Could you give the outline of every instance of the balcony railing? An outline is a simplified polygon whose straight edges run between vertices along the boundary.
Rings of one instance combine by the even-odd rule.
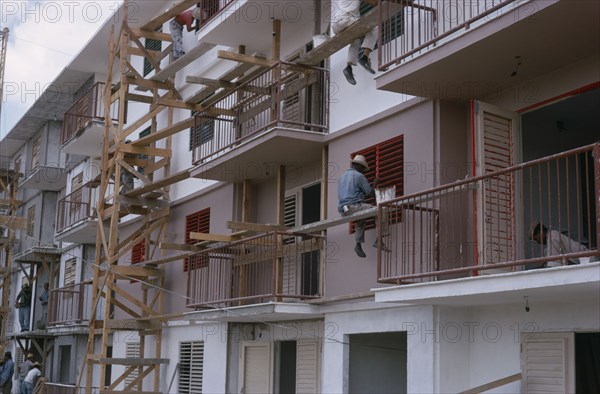
[[[85,129],[91,122],[96,121],[103,122],[105,117],[105,108],[103,98],[105,84],[99,82],[95,84],[65,112],[63,126],[61,143],[64,145],[72,139],[81,131]],[[116,115],[118,110],[117,103],[111,104],[111,112],[113,120],[116,119]]]
[[[91,312],[92,287],[90,282],[82,282],[76,284],[65,286],[61,288],[53,289],[49,291],[48,325],[51,326],[75,324],[85,324],[89,321]]]
[[[513,166],[484,175],[395,199],[379,205],[378,220],[386,225],[381,231],[383,242],[391,251],[378,251],[378,282],[396,284],[429,281],[514,270],[577,264],[600,260],[598,223],[600,212],[600,143],[591,145]],[[530,228],[539,220],[548,230],[541,244],[530,239]]]
[[[95,218],[95,210],[100,197],[100,183],[92,181],[85,184],[80,188],[74,191],[70,194],[66,196],[58,202],[57,223],[56,233],[60,233],[72,226],[91,219]],[[106,194],[112,193],[113,183],[110,183]]]
[[[39,386],[39,391],[34,390],[34,393],[55,394],[85,394],[86,386],[80,387],[78,390],[75,384],[69,384],[59,383],[47,382],[45,377],[40,377],[36,386],[36,390]],[[91,387],[91,394],[98,394],[100,391],[99,387]]]
[[[192,135],[193,161],[194,165],[212,158],[274,127],[284,127],[303,131],[324,132],[328,131],[329,81],[328,71],[320,68],[296,65],[283,62],[279,62],[249,81],[233,88],[224,96],[204,110],[197,113],[195,117],[195,125]]]
[[[201,307],[210,305],[227,306],[255,304],[270,301],[289,301],[322,297],[322,267],[323,238],[319,236],[273,232],[202,251],[189,258],[188,264],[189,270],[187,291],[188,307]]]
[[[382,43],[378,52],[379,68],[384,69],[394,64],[398,64],[404,59],[432,48],[442,40],[450,40],[467,30],[475,23],[484,23],[491,20],[500,15],[505,7],[516,0],[393,0],[401,7],[382,7],[381,2],[389,0],[379,0],[379,42]]]
[[[202,11],[202,19],[200,22],[200,27],[204,26],[210,21],[217,17],[224,9],[236,0],[202,0],[197,3]]]

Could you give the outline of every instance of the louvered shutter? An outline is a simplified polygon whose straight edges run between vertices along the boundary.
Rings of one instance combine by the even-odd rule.
[[[371,185],[376,177],[380,179],[379,188],[396,187],[396,196],[400,196],[404,194],[404,178],[403,174],[404,162],[404,157],[403,134],[357,152],[351,153],[351,158],[357,155],[363,155],[369,165],[369,171],[363,173]],[[375,228],[375,218],[366,219],[366,229]],[[375,197],[371,196],[364,201],[369,204],[376,205]],[[354,232],[354,226],[351,222],[350,233]]]
[[[243,371],[242,386],[244,394],[267,394],[272,392],[271,382],[270,351],[270,344],[248,344],[243,346]]]
[[[140,355],[140,342],[126,342],[126,358],[138,358]],[[137,379],[138,375],[138,370],[137,368],[128,374],[124,381],[124,387],[126,388],[133,382]]]
[[[523,340],[522,347],[522,392],[534,394],[565,393],[571,393],[575,392],[574,379],[574,333],[539,333]]]
[[[146,38],[144,45],[146,49],[154,51],[162,51],[162,41],[160,40]],[[154,70],[152,63],[146,58],[144,58],[144,64],[143,77],[147,76],[150,72]],[[156,29],[157,32],[162,32],[162,27]]]
[[[521,208],[516,202],[515,173],[507,173],[485,181],[481,182],[477,195],[478,252],[484,264],[512,261],[517,259],[517,229],[517,217]],[[509,167],[519,162],[516,147],[518,136],[518,114],[500,109],[484,103],[477,102],[477,166],[477,175],[483,175]]]
[[[180,342],[179,365],[179,376],[178,393],[183,394],[202,394],[203,373],[204,351],[204,342],[199,341]]]
[[[132,249],[131,256],[131,263],[134,264],[139,263],[145,261],[145,239],[144,239],[133,247]]]
[[[185,243],[189,245],[195,245],[198,241],[190,238],[190,233],[195,232],[210,233],[210,208],[205,209],[197,212],[190,215],[186,216]],[[199,255],[194,255],[184,260],[184,272],[187,272],[190,267],[193,269],[203,267],[208,262],[202,262]]]
[[[34,236],[35,222],[35,218],[36,208],[34,204],[33,206],[29,207],[27,213],[26,234],[29,238]]]
[[[67,286],[72,285],[76,283],[76,258],[71,258],[65,261],[64,269],[63,286]]]
[[[311,394],[319,392],[320,370],[320,359],[319,344],[320,343],[308,340],[302,341],[303,340],[297,342],[296,379],[296,394]]]
[[[291,254],[286,254],[283,259],[282,264],[282,294],[296,294],[297,282],[298,279],[296,274],[297,270],[297,260],[295,255]],[[297,194],[293,194],[285,198],[284,203],[284,225],[287,227],[296,227],[297,207]],[[290,237],[284,240],[284,244],[291,244],[295,242],[295,237]]]
[[[33,141],[32,148],[32,156],[31,169],[34,170],[40,165],[40,155],[41,143],[40,136]]]

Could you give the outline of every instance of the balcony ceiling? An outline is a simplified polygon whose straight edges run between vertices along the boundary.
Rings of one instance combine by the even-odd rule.
[[[244,180],[261,181],[271,177],[275,174],[274,165],[284,165],[299,168],[319,161],[321,157],[321,149],[325,135],[321,133],[300,131],[276,128],[250,140],[242,145],[231,150],[214,159],[191,170],[191,177],[229,182],[239,182]]]
[[[286,321],[303,319],[318,319],[324,317],[319,306],[306,304],[298,302],[296,303],[268,303],[218,309],[208,309],[208,310],[185,313],[183,319],[190,321],[215,321],[226,322],[255,323],[258,321]]]
[[[376,302],[396,302],[412,305],[434,305],[469,306],[522,303],[524,296],[528,296],[531,302],[545,301],[554,302],[581,300],[595,300],[600,303],[600,262],[586,264],[544,269],[540,269],[456,279],[445,280],[416,284],[374,289]]]
[[[288,50],[294,50],[311,41],[314,23],[314,2],[305,0],[294,2],[253,1],[241,0],[234,2],[199,32],[199,39],[204,42],[236,48],[240,45],[245,45],[247,55],[257,52],[267,55],[271,55],[272,45],[272,18],[281,20],[281,42],[287,46],[281,50],[282,58],[290,54]]]
[[[51,191],[59,191],[66,185],[67,177],[66,169],[57,167],[45,166],[38,166],[33,172],[23,179],[19,185],[20,188],[29,189]]]
[[[416,95],[423,97],[453,100],[483,99],[490,87],[508,88],[600,53],[600,1],[560,1],[554,4],[550,1],[538,1],[531,4],[526,3],[494,20],[473,28],[460,37],[441,45],[377,77],[377,89]],[[510,77],[516,66],[515,56],[522,56],[522,63],[515,77]],[[532,9],[539,10],[529,18],[523,18],[532,14]]]
[[[96,220],[84,220],[61,232],[55,235],[55,240],[61,242],[65,242],[85,244],[96,244],[96,237],[98,230],[98,225]],[[104,226],[108,229],[108,224]]]
[[[97,121],[93,121],[83,130],[65,144],[61,149],[66,153],[85,156],[89,156],[94,158],[98,158],[102,155],[102,150],[104,131],[104,122]]]

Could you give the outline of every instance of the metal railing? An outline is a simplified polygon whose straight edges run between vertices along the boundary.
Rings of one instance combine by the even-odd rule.
[[[49,294],[48,311],[48,325],[52,326],[72,324],[86,324],[90,318],[91,309],[92,289],[91,282],[83,282],[71,285],[55,289],[50,290]]]
[[[37,392],[45,394],[84,394],[86,389],[85,387],[80,387],[78,390],[75,384],[68,384],[47,382],[45,377],[40,377],[38,380],[38,386],[42,386],[36,392],[34,389],[34,394]],[[98,394],[100,391],[99,387],[91,387],[91,394]]]
[[[390,0],[379,0],[379,40],[381,44],[378,53],[379,68],[383,69],[396,64],[409,57],[427,51],[443,40],[450,40],[456,37],[462,32],[467,30],[475,23],[484,23],[492,20],[502,14],[503,8],[517,0],[393,0],[392,3],[397,3],[397,7],[382,7],[381,2]]]
[[[57,221],[56,233],[58,234],[71,227],[84,221],[93,219],[96,215],[95,211],[100,198],[100,186],[99,182],[91,181],[81,187],[65,197],[58,202]],[[113,183],[109,183],[109,190],[107,190],[107,195],[112,194]]]
[[[516,165],[486,174],[395,199],[379,205],[378,220],[387,226],[379,232],[388,251],[380,249],[378,255],[378,282],[398,284],[436,280],[503,271],[585,263],[599,260],[600,235],[597,228],[600,212],[600,142],[576,149]],[[538,220],[548,229],[537,242],[530,235],[533,226]]]
[[[91,122],[96,121],[103,122],[105,117],[105,108],[103,99],[105,83],[99,82],[94,85],[65,112],[63,124],[61,143],[64,145],[72,139],[81,131],[85,129]],[[116,102],[111,105],[111,112],[113,120],[115,120],[118,109]]]
[[[200,27],[202,27],[212,20],[216,18],[224,9],[236,0],[202,0],[197,3],[202,11],[202,18],[200,22]]]
[[[324,243],[322,236],[271,232],[202,251],[191,256],[188,261],[189,268],[187,289],[188,307],[200,307],[210,305],[226,306],[245,305],[271,301],[285,301],[318,298],[322,297],[322,256]]]
[[[231,89],[228,94],[215,101],[206,109],[195,114],[195,124],[192,133],[193,161],[194,165],[207,160],[273,127],[285,127],[304,131],[327,132],[329,121],[329,75],[326,69],[280,62],[261,72],[253,79]]]

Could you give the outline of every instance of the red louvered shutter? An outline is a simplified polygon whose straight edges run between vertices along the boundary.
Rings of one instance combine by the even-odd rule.
[[[145,261],[145,239],[144,239],[133,247],[131,253],[131,264],[136,264]],[[139,281],[135,280],[130,280],[130,283],[136,283]]]
[[[404,166],[403,135],[393,138],[351,154],[351,158],[359,154],[365,156],[370,168],[364,175],[372,186],[375,177],[379,178],[379,188],[396,187],[396,197],[403,195],[404,179],[403,172]],[[371,218],[366,221],[366,229],[375,228],[375,218]],[[371,196],[364,201],[369,204],[376,205],[375,196]],[[350,223],[350,233],[354,233],[354,223]]]
[[[206,209],[196,212],[190,215],[186,216],[185,239],[185,243],[189,245],[195,245],[198,241],[190,238],[190,233],[194,232],[209,233],[210,229],[210,208],[206,208]],[[184,260],[184,272],[187,272],[191,268],[193,269],[201,267],[203,264],[199,255],[194,255]]]

